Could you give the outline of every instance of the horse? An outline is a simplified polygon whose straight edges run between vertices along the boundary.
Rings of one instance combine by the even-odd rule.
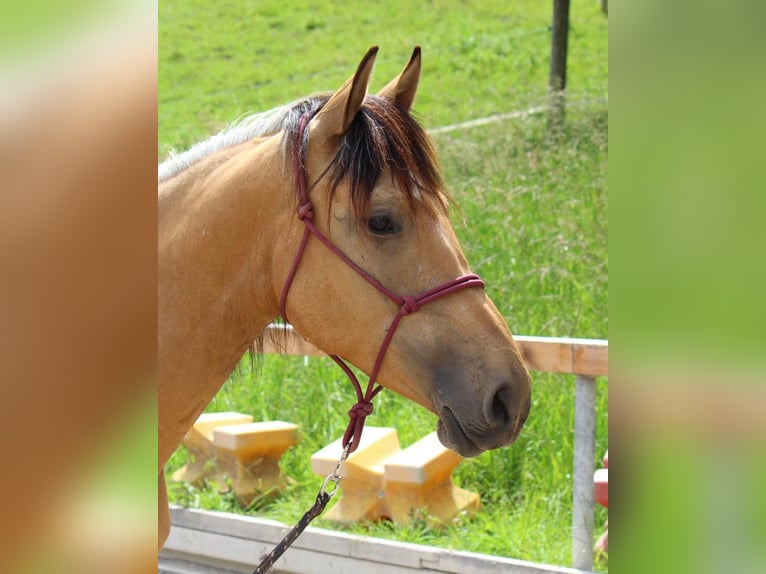
[[[444,186],[432,142],[411,113],[421,73],[421,52],[418,46],[401,72],[374,95],[367,92],[377,48],[372,47],[352,75],[336,92],[314,95],[246,119],[158,166],[159,547],[163,545],[170,527],[163,466],[254,341],[261,345],[269,325],[282,316],[306,339],[344,365],[347,360],[383,386],[438,414],[437,433],[444,445],[467,458],[514,442],[530,412],[530,376],[505,320],[486,293],[482,282],[470,269],[449,219],[450,198]],[[372,411],[370,385],[366,394],[358,393],[357,423]],[[351,425],[347,442],[357,443],[360,424]]]

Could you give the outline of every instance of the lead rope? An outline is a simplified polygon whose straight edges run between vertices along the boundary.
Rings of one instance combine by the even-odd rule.
[[[346,460],[359,446],[366,418],[374,411],[372,400],[384,388],[376,384],[378,375],[388,348],[402,318],[420,310],[421,306],[448,294],[470,287],[484,288],[485,284],[477,274],[463,275],[424,292],[415,297],[397,295],[360,267],[313,225],[314,212],[313,205],[308,196],[308,188],[301,150],[307,126],[316,111],[308,111],[301,117],[294,152],[296,185],[298,200],[297,216],[304,225],[303,235],[280,296],[280,315],[287,322],[286,304],[289,291],[297,271],[309,238],[312,234],[333,253],[359,274],[363,279],[400,307],[387,331],[378,353],[364,393],[358,379],[342,358],[336,355],[330,355],[352,382],[358,400],[348,412],[350,420],[342,440],[343,451],[338,460],[335,470],[325,478],[313,505],[269,554],[265,555],[253,574],[265,574],[300,535],[314,518],[320,515],[339,488],[341,477],[340,473]],[[326,490],[329,484],[333,485],[331,491]]]
[[[337,463],[335,470],[325,478],[314,504],[276,546],[271,552],[263,556],[260,563],[252,574],[266,574],[274,564],[303,532],[310,522],[321,514],[338,489],[341,479],[340,473],[344,463],[349,454],[349,448],[345,447]],[[330,483],[334,485],[328,492],[327,488]]]

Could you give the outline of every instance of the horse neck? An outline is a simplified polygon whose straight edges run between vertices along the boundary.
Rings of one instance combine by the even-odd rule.
[[[164,462],[234,368],[251,343],[278,314],[278,295],[272,273],[280,234],[291,228],[288,224],[293,198],[284,190],[277,137],[259,142],[248,142],[209,156],[160,186],[158,218],[158,338],[160,389],[160,466]]]

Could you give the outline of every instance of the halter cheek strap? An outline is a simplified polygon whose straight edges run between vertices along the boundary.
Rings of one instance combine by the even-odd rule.
[[[484,283],[478,275],[473,274],[463,275],[439,285],[416,296],[398,295],[389,289],[354,262],[313,224],[314,208],[309,198],[306,173],[301,150],[307,126],[316,111],[305,113],[300,119],[294,152],[296,188],[298,197],[297,218],[304,223],[304,233],[290,268],[280,296],[280,315],[287,322],[286,304],[289,291],[297,272],[309,238],[313,235],[333,253],[365,280],[399,307],[387,331],[379,350],[365,391],[363,392],[360,382],[343,359],[336,355],[329,355],[346,374],[354,386],[358,400],[349,412],[350,422],[344,434],[342,445],[350,453],[355,451],[360,442],[365,420],[374,410],[372,399],[384,388],[376,384],[378,375],[388,348],[402,318],[418,311],[424,305],[442,297],[469,287],[485,287]]]

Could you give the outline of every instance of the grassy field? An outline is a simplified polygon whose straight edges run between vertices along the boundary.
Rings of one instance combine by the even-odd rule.
[[[349,76],[370,44],[381,45],[372,90],[386,83],[405,63],[415,43],[423,47],[424,73],[415,107],[425,125],[432,128],[544,104],[549,48],[550,2],[429,2],[414,8],[404,2],[333,4],[234,0],[218,3],[164,0],[160,3],[159,156],[184,148],[248,112],[265,110],[311,92],[335,89]],[[516,334],[608,338],[607,179],[608,175],[607,22],[594,1],[573,1],[571,20],[568,100],[573,103],[561,134],[548,136],[543,115],[435,135],[445,179],[459,206],[453,220],[473,269],[487,281],[487,289]],[[483,509],[475,518],[462,517],[443,529],[431,529],[420,519],[403,528],[386,523],[356,526],[349,531],[394,539],[563,565],[570,564],[573,378],[533,372],[533,404],[527,425],[515,445],[462,462],[454,474],[457,484],[481,494]],[[170,499],[186,506],[220,509],[294,522],[311,503],[321,480],[310,472],[309,456],[342,433],[353,394],[341,372],[329,360],[266,356],[255,368],[245,359],[207,410],[235,410],[252,414],[256,420],[280,419],[300,424],[302,443],[285,455],[283,469],[295,482],[280,498],[240,508],[229,494],[218,494],[213,486],[200,491],[179,483],[170,486]],[[386,391],[379,396],[370,425],[397,427],[401,444],[407,446],[435,428],[435,416]],[[598,381],[597,458],[608,446],[608,391],[606,379]],[[187,455],[180,449],[168,464],[169,472],[183,464]],[[606,511],[597,509],[596,528],[605,522]]]

